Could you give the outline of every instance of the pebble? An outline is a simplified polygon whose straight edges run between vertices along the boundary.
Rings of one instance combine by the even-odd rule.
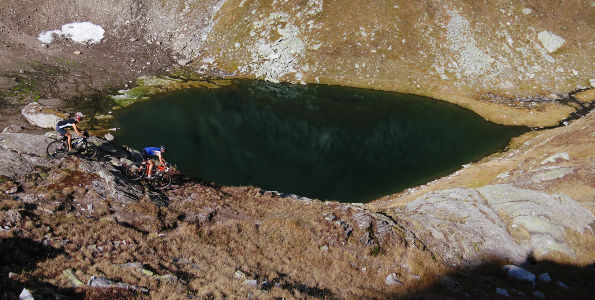
[[[507,290],[502,288],[496,288],[496,294],[506,297],[510,297],[510,296]]]
[[[544,296],[543,292],[539,291],[534,291],[533,294],[534,298],[539,299],[545,299],[545,294]]]
[[[547,273],[543,273],[538,276],[538,279],[543,282],[549,283],[552,280],[549,274]]]
[[[557,282],[558,286],[559,286],[564,289],[566,290],[570,289],[570,286],[569,286],[565,283],[561,281],[558,280]]]

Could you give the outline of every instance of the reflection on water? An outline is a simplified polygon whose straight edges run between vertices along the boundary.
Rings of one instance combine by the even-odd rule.
[[[189,90],[159,97],[133,105],[117,112],[115,121],[121,129],[117,135],[119,143],[133,146],[138,149],[150,145],[168,145],[167,159],[178,166],[183,172],[224,185],[251,185],[267,189],[321,199],[329,199],[347,202],[363,202],[425,182],[458,169],[461,165],[477,159],[502,147],[513,137],[523,132],[524,128],[502,126],[487,122],[474,113],[451,104],[417,96],[334,86],[273,84],[256,81],[238,81],[232,85],[212,90]]]

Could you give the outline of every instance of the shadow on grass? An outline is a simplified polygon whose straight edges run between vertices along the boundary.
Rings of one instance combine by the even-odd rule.
[[[539,299],[542,294],[547,299],[592,299],[595,294],[595,263],[584,267],[561,264],[549,261],[536,261],[530,258],[525,263],[518,265],[536,276],[534,282],[520,280],[512,278],[502,269],[503,263],[487,263],[473,268],[460,268],[448,274],[444,277],[438,277],[435,282],[415,291],[405,294],[380,294],[378,299],[521,299]],[[538,276],[545,273],[552,279],[548,282],[541,280]],[[508,296],[497,293],[497,288],[505,290]]]
[[[63,253],[63,251],[28,239],[16,238],[0,238],[0,299],[18,299],[24,288],[30,291],[35,299],[84,299],[88,300],[95,299],[128,299],[139,298],[135,292],[129,290],[118,288],[66,288],[58,287],[49,283],[45,282],[43,278],[37,278],[29,273],[36,269],[36,264],[45,260],[53,258]],[[23,276],[26,272],[27,276]]]
[[[16,238],[2,238],[0,241],[0,299],[18,299],[23,287],[33,292],[36,300],[40,296],[46,299],[53,299],[61,296],[67,299],[81,299],[85,296],[77,293],[72,289],[66,289],[57,287],[45,282],[40,278],[28,278],[22,281],[19,274],[27,273],[35,270],[37,263],[49,259],[53,258],[62,253],[62,251],[28,239]],[[12,273],[9,279],[9,273]]]

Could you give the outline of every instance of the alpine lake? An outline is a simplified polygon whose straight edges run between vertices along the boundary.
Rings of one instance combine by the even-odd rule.
[[[214,89],[188,89],[153,97],[149,100],[136,103],[114,112],[113,124],[120,129],[115,133],[117,143],[131,146],[139,150],[148,146],[166,145],[167,149],[164,158],[186,174],[222,185],[239,186],[249,185],[269,190],[323,200],[333,200],[343,202],[366,202],[422,184],[455,171],[464,165],[503,149],[512,138],[528,131],[526,127],[503,126],[489,122],[473,112],[449,103],[413,95],[336,86],[276,84],[259,81],[234,80],[233,84]]]

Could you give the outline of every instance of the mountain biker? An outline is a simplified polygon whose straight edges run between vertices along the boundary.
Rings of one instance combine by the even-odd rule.
[[[159,161],[162,166],[166,166],[166,164],[162,156],[165,151],[165,146],[161,145],[160,147],[145,147],[142,151],[143,162],[145,162],[149,163],[148,175],[147,178],[151,178],[152,171],[154,164],[153,159],[155,156],[159,158]]]
[[[73,118],[68,119],[59,121],[56,126],[56,130],[62,137],[66,136],[68,144],[68,151],[72,151],[71,145],[72,135],[66,131],[67,127],[68,129],[73,128],[77,135],[81,137],[85,137],[85,135],[78,129],[77,124],[81,121],[84,116],[81,112],[77,112],[74,116]]]

